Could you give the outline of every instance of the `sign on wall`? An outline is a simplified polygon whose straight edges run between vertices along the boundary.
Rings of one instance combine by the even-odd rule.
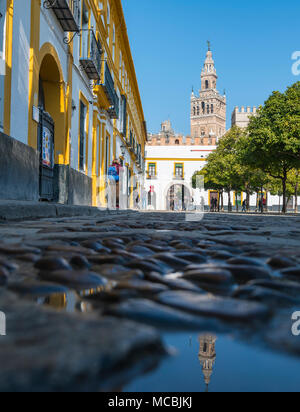
[[[52,167],[52,150],[51,133],[49,129],[45,127],[43,127],[42,152],[42,160],[43,166],[46,166],[50,168]]]

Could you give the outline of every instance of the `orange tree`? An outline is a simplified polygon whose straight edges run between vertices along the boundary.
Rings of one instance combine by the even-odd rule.
[[[287,89],[285,93],[274,92],[265,103],[265,105],[259,109],[257,117],[252,117],[248,129],[248,139],[244,139],[244,143],[240,150],[240,159],[242,163],[256,169],[260,169],[273,178],[281,181],[282,187],[283,201],[282,212],[286,214],[287,208],[287,185],[289,173],[294,169],[300,170],[300,82],[297,83]]]

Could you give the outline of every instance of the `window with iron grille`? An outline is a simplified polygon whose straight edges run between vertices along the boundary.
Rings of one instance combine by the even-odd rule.
[[[131,129],[130,132],[130,146],[133,147],[133,133]]]
[[[121,119],[121,131],[126,138],[127,132],[127,101],[125,96],[123,94],[121,98],[121,103],[122,107],[121,114],[122,118]]]
[[[149,177],[155,177],[156,175],[156,164],[154,164],[150,163],[148,167],[148,171]]]
[[[79,159],[79,168],[81,171],[85,171],[85,167],[86,147],[86,124],[87,108],[85,104],[81,101],[80,104],[80,138]]]
[[[178,177],[183,177],[183,164],[176,164],[175,167],[175,176]]]

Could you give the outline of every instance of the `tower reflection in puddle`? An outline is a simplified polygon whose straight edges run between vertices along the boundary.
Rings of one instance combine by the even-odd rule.
[[[208,392],[211,379],[213,372],[214,365],[216,360],[216,346],[217,336],[210,334],[199,335],[200,348],[199,351],[199,359],[202,369],[206,386],[206,391]]]

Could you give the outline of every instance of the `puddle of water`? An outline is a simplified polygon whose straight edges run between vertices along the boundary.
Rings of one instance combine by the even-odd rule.
[[[300,392],[300,359],[287,356],[263,349],[249,346],[235,341],[229,336],[218,336],[193,334],[189,335],[180,333],[181,334],[165,334],[164,339],[165,344],[174,348],[178,351],[177,355],[164,361],[157,370],[136,380],[124,388],[124,392],[251,392]]]
[[[70,313],[78,312],[78,311],[83,313],[92,311],[92,305],[88,302],[84,301],[83,298],[107,290],[106,287],[99,287],[99,288],[87,290],[79,292],[74,291],[70,291],[65,294],[53,294],[49,296],[45,297],[41,297],[37,299],[36,303],[40,305],[50,306],[51,308],[64,311]]]
[[[176,354],[162,362],[158,368],[145,376],[141,376],[123,388],[124,392],[238,392],[300,392],[300,358],[293,357],[252,345],[239,342],[229,335],[203,335],[195,333],[164,333],[162,337],[166,347],[174,349]],[[80,292],[71,291],[66,294],[54,294],[50,296],[36,299],[37,303],[68,312],[92,312],[93,308],[91,304],[81,298],[106,290],[101,287]]]

